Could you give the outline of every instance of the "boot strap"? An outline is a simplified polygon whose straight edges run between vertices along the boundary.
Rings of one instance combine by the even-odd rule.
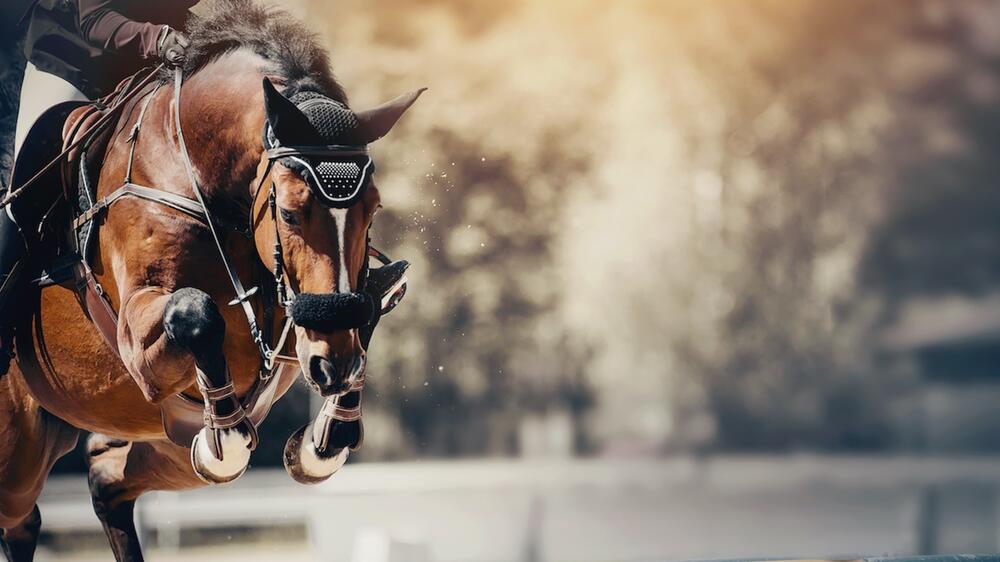
[[[231,429],[243,423],[246,418],[245,409],[240,408],[228,415],[219,415],[212,412],[207,412],[206,419],[206,427],[211,430],[224,430]]]
[[[341,406],[334,400],[326,400],[320,411],[320,416],[343,422],[351,422],[360,420],[362,416],[362,411],[360,401],[358,406],[348,408]]]
[[[217,414],[217,403],[236,396],[234,383],[230,381],[221,387],[209,387],[208,382],[199,376],[197,380],[199,388],[207,403],[205,410],[205,425],[208,429],[216,431],[230,429],[241,424],[247,419],[246,412],[237,399],[236,403],[236,410],[229,414],[223,415]],[[256,441],[256,435],[251,435],[252,441]],[[254,433],[253,427],[250,432]],[[253,423],[247,425],[253,426]]]
[[[200,390],[205,398],[211,402],[217,402],[221,400],[235,396],[235,388],[233,383],[232,381],[218,388],[212,388],[199,384]]]

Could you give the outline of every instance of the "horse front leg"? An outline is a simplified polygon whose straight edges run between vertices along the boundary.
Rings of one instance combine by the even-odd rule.
[[[190,386],[192,365],[197,383],[204,400],[205,426],[195,437],[191,446],[191,462],[196,473],[208,483],[225,483],[238,478],[247,468],[251,451],[256,447],[256,429],[248,420],[235,392],[224,353],[225,322],[217,306],[208,294],[198,289],[184,288],[171,293],[155,288],[147,288],[130,297],[120,314],[119,343],[123,359],[147,398],[155,403]]]
[[[170,340],[190,353],[195,359],[198,386],[204,398],[206,426],[195,436],[192,445],[191,459],[195,472],[208,483],[225,483],[238,478],[247,469],[251,451],[256,447],[257,435],[255,426],[246,418],[246,414],[236,394],[224,353],[225,322],[215,303],[208,294],[193,288],[184,288],[173,293],[165,306],[163,320],[165,332]]]
[[[290,437],[285,445],[283,459],[286,470],[293,479],[302,484],[316,484],[327,480],[345,464],[350,452],[359,449],[363,440],[363,427],[361,417],[361,382],[356,389],[342,396],[327,398],[316,419],[301,428]]]

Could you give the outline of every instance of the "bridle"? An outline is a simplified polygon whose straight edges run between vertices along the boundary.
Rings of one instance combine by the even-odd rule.
[[[273,279],[275,284],[275,299],[263,293],[263,329],[258,322],[251,300],[261,288],[256,286],[246,290],[222,245],[219,230],[221,224],[211,212],[206,202],[185,142],[181,120],[181,89],[183,78],[181,69],[174,69],[174,123],[181,156],[195,199],[151,187],[134,184],[131,179],[132,162],[143,118],[159,86],[149,93],[127,140],[132,143],[129,153],[126,176],[122,185],[81,213],[72,223],[74,230],[80,230],[122,198],[133,197],[163,205],[185,214],[207,226],[235,294],[229,305],[239,305],[244,313],[251,337],[258,349],[261,361],[256,384],[243,401],[245,406],[254,403],[274,381],[280,363],[298,366],[297,358],[280,354],[295,318],[293,313],[298,302],[311,294],[295,295],[288,281],[278,226],[275,182],[270,178],[274,163],[285,158],[292,158],[305,165],[314,177],[312,182],[307,181],[314,192],[323,191],[321,201],[331,206],[349,207],[355,203],[370,183],[372,169],[366,147],[323,146],[282,147],[267,138],[266,127],[264,133],[264,145],[268,161],[255,189],[250,209],[249,227],[226,225],[253,242],[257,215],[254,210],[266,184],[270,180],[268,207],[275,230]],[[316,158],[340,161],[356,158],[365,166],[356,183],[338,182],[334,169],[317,170],[310,161]],[[391,310],[406,289],[404,284],[384,308],[379,308],[379,303],[371,303],[370,320],[361,331],[363,347],[367,347],[373,329],[381,312]],[[392,261],[372,246],[366,235],[366,254],[357,289],[363,291],[369,268],[369,258],[374,257],[384,265]],[[275,303],[286,312],[275,346],[271,345]],[[103,290],[84,261],[84,270],[97,295],[103,295]],[[81,181],[86,182],[85,159],[81,159]],[[359,390],[364,381],[362,376],[355,381],[355,390]],[[7,197],[12,198],[23,192],[23,186]],[[322,181],[324,172],[328,177],[325,186]],[[112,346],[114,337],[105,336]],[[128,92],[126,99],[131,98],[135,92]],[[89,187],[84,185],[83,190],[89,193]],[[336,292],[333,296],[350,294]]]
[[[265,185],[271,185],[267,191],[269,213],[275,230],[272,256],[274,263],[272,271],[278,306],[287,310],[276,345],[272,348],[268,337],[258,324],[250,299],[258,292],[258,286],[246,291],[223,247],[216,226],[205,200],[185,143],[180,119],[182,72],[178,67],[174,72],[174,88],[175,124],[180,153],[193,191],[204,213],[204,218],[236,295],[229,305],[240,305],[245,314],[251,335],[258,348],[262,361],[260,377],[264,383],[273,373],[276,362],[298,363],[295,358],[279,355],[294,319],[287,311],[295,296],[287,279],[284,255],[278,224],[276,182],[270,177],[274,164],[280,160],[290,158],[304,165],[313,177],[307,183],[319,201],[330,207],[347,208],[358,202],[369,185],[374,168],[366,146],[279,146],[266,124],[263,137],[268,162],[260,178],[251,200],[248,233],[252,236],[257,226],[254,210]],[[317,158],[337,161],[358,159],[361,172],[353,184],[348,184],[332,170],[317,169],[311,160]],[[374,257],[384,264],[390,263],[389,257],[371,247],[370,238],[366,233],[366,255],[358,288],[363,291],[368,269],[368,257]],[[372,309],[372,318],[378,312]]]
[[[361,197],[367,188],[374,167],[366,147],[341,145],[315,146],[293,146],[285,147],[273,145],[265,150],[268,162],[252,197],[249,231],[253,232],[257,228],[254,210],[265,185],[271,183],[268,192],[268,208],[274,228],[273,273],[279,302],[284,308],[290,301],[288,284],[285,277],[284,256],[278,225],[276,183],[269,177],[275,163],[287,157],[301,164],[311,177],[306,182],[315,197],[328,207],[347,208],[354,205]],[[337,160],[352,157],[360,157],[365,161],[359,166],[360,172],[356,184],[346,189],[323,189],[324,183],[330,183],[329,172],[317,171],[310,159],[317,158]],[[265,130],[265,146],[275,142]],[[369,241],[366,237],[366,254],[371,255]],[[373,255],[379,259],[385,256],[379,252]],[[363,270],[362,283],[365,276]],[[324,161],[321,166],[329,163]]]

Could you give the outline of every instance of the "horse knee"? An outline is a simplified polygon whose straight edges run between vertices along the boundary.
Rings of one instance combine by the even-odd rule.
[[[189,351],[174,343],[167,334],[164,325],[164,311],[172,294],[167,289],[160,287],[148,287],[123,296],[123,304],[120,313],[117,338],[121,360],[148,402],[156,404],[190,386],[191,382],[190,374],[194,365],[194,359]]]
[[[173,293],[169,298],[164,309],[163,318],[164,329],[170,341],[192,353],[199,364],[212,356],[221,355],[225,332],[225,322],[216,304],[208,294],[195,288],[183,288]]]

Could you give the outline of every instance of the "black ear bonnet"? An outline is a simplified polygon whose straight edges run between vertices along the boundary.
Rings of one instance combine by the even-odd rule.
[[[268,120],[264,129],[264,147],[283,164],[301,175],[320,202],[330,207],[345,208],[354,204],[362,195],[369,184],[375,168],[366,146],[359,143],[358,118],[346,105],[316,92],[305,91],[296,93],[290,98],[285,98],[278,92],[268,92],[269,82],[265,86]]]

